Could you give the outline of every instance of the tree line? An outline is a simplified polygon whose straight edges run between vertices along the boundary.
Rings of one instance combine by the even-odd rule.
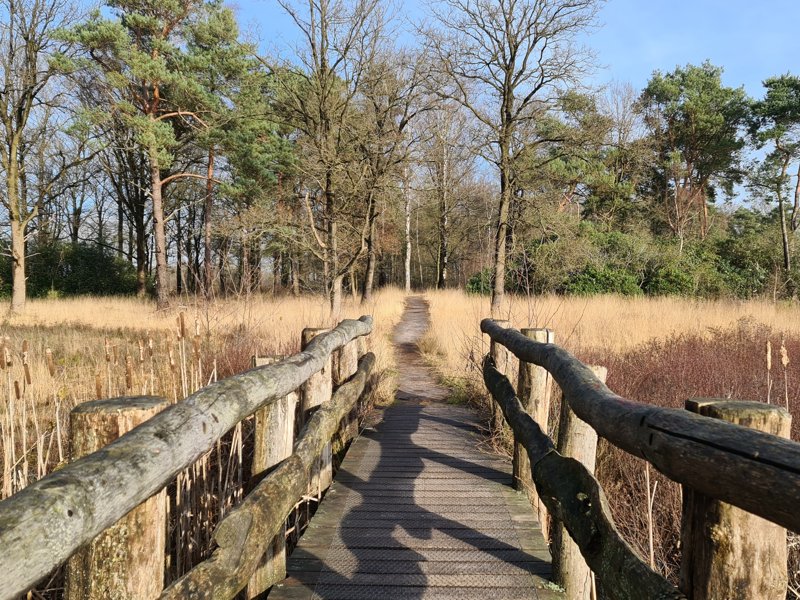
[[[174,293],[213,296],[267,290],[277,293],[323,292],[329,297],[332,314],[338,315],[345,292],[367,301],[378,285],[458,287],[492,295],[492,310],[499,311],[507,292],[601,293],[795,297],[797,277],[795,240],[800,217],[800,78],[787,74],[765,80],[762,98],[723,84],[721,68],[708,62],[655,72],[642,91],[620,83],[593,90],[585,83],[595,64],[585,42],[594,26],[602,0],[438,0],[423,21],[409,28],[387,0],[277,0],[293,22],[296,45],[269,56],[240,33],[234,12],[220,0],[107,0],[103,8],[83,14],[67,0],[0,0],[0,194],[4,219],[0,276],[13,310],[22,310],[28,295],[84,293],[152,293],[163,309]]]

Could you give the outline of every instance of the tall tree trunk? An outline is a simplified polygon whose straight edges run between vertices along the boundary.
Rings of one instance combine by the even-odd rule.
[[[447,172],[448,168],[447,154],[446,152],[443,164],[442,188],[440,192],[439,221],[438,226],[439,239],[437,269],[438,274],[437,289],[444,289],[447,284],[449,252],[448,247],[449,214],[448,197],[448,176]]]
[[[157,306],[159,310],[167,308],[169,304],[168,281],[168,271],[166,247],[165,223],[162,194],[161,175],[158,161],[154,152],[149,156],[151,177],[151,196],[153,204],[153,224],[156,270],[156,296]]]
[[[182,233],[181,212],[180,207],[176,213],[176,273],[176,291],[178,296],[182,295],[183,289],[182,262]]]
[[[404,201],[405,223],[405,240],[404,287],[407,294],[411,293],[412,286],[411,281],[412,240],[411,235],[411,202],[408,183],[408,173],[406,168],[404,180]]]
[[[118,220],[117,225],[117,254],[121,259],[124,255],[123,249],[124,243],[124,215],[123,202],[118,199],[117,206],[117,216]]]
[[[137,297],[141,298],[145,296],[147,291],[147,263],[148,257],[147,236],[143,206],[134,214],[134,230],[135,246],[136,260],[137,282]]]
[[[358,301],[358,290],[357,279],[355,269],[355,263],[349,268],[349,274],[351,294],[354,304]],[[364,300],[362,296],[362,303]]]
[[[300,296],[300,260],[296,253],[292,253],[291,258],[291,283],[292,295],[296,297]]]
[[[335,276],[331,285],[330,301],[331,311],[331,319],[333,322],[337,322],[341,319],[342,303],[343,281],[345,274],[340,274]]]
[[[213,180],[215,156],[213,145],[209,150],[206,189],[203,217],[204,221],[203,227],[204,245],[204,294],[207,299],[211,297],[213,282],[212,251],[211,240],[211,235],[212,231],[211,224],[213,204]]]
[[[507,243],[508,221],[512,189],[510,178],[511,161],[508,155],[510,151],[510,140],[501,138],[501,163],[500,167],[501,187],[494,247],[494,278],[491,302],[491,314],[495,319],[500,316],[505,297],[506,244]]]
[[[798,164],[794,194],[794,199],[791,216],[791,228],[792,232],[797,231],[800,226],[800,164]]]
[[[13,268],[12,273],[12,293],[11,312],[19,312],[23,310],[26,302],[27,286],[26,287],[25,248],[25,243],[24,226],[19,219],[12,217],[10,225],[11,235],[11,248]]]
[[[343,273],[339,273],[338,240],[338,223],[336,219],[335,200],[332,175],[330,171],[326,176],[325,193],[325,208],[327,227],[326,253],[325,253],[328,277],[332,278],[330,282],[330,288],[329,292],[330,298],[331,318],[338,321],[341,311],[341,301]]]
[[[374,202],[370,202],[369,231],[367,239],[367,263],[363,290],[361,302],[363,304],[371,301],[373,292],[375,271],[377,260],[376,226]]]
[[[8,155],[9,160],[6,175],[6,190],[9,213],[11,240],[12,268],[12,293],[11,312],[19,312],[23,310],[26,302],[27,292],[25,260],[25,226],[24,215],[20,213],[21,203],[19,186],[20,168],[18,160],[18,147],[17,143],[12,143]]]

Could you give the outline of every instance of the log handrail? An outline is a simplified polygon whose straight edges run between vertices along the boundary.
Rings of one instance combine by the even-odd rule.
[[[1,598],[16,598],[62,563],[81,545],[91,540],[145,500],[163,488],[181,471],[200,459],[230,429],[257,410],[295,390],[313,374],[322,369],[329,355],[355,338],[369,334],[372,329],[372,317],[366,316],[356,320],[343,320],[335,329],[314,339],[304,351],[275,364],[257,368],[212,384],[173,405],[101,450],[78,460],[36,482],[0,503],[0,571],[3,575]]]
[[[232,598],[245,587],[270,541],[280,529],[296,503],[308,489],[311,479],[311,471],[323,448],[334,436],[340,424],[362,395],[375,360],[374,354],[368,353],[360,359],[357,373],[334,392],[332,399],[315,412],[296,442],[293,454],[282,462],[230,513],[218,525],[213,535],[217,547],[209,558],[196,566],[162,593],[161,600],[178,600],[189,597],[194,600]]]
[[[665,579],[650,569],[624,540],[617,530],[602,488],[589,471],[578,461],[559,454],[548,436],[524,409],[508,379],[496,369],[493,358],[487,355],[483,365],[484,382],[514,433],[516,441],[524,446],[529,457],[532,476],[540,498],[551,513],[562,522],[579,548],[587,563],[597,575],[606,594],[614,600],[659,599],[685,599],[684,595]]]
[[[713,498],[729,503],[794,531],[800,530],[800,444],[772,435],[680,410],[647,405],[629,400],[615,394],[596,378],[589,368],[567,351],[555,345],[535,342],[513,329],[503,328],[490,319],[483,319],[480,329],[523,361],[538,365],[550,372],[563,391],[564,398],[577,416],[592,426],[599,435],[623,450],[648,461],[669,478]]]

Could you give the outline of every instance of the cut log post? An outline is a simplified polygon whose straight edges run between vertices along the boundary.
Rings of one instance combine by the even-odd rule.
[[[333,385],[336,389],[343,384],[356,373],[361,350],[359,338],[345,345],[333,354]],[[339,434],[334,440],[334,446],[333,451],[338,453],[345,446],[348,441],[356,436],[358,432],[358,408],[357,404],[343,420]]]
[[[504,375],[511,378],[511,366],[512,354],[506,347],[492,340],[490,343],[490,349],[489,353],[493,360],[497,370]],[[491,402],[492,414],[490,424],[491,432],[501,431],[504,421],[503,413],[501,407],[495,402]],[[510,327],[510,322],[506,320],[495,320],[494,322],[499,326],[505,328]]]
[[[295,412],[298,401],[298,394],[293,392],[287,396],[269,404],[255,413],[254,438],[254,453],[252,467],[252,482],[257,482],[267,472],[292,454],[294,439]],[[248,600],[260,597],[269,587],[286,578],[286,526],[284,522],[268,547],[260,564],[248,583],[246,594]],[[283,356],[254,358],[253,367],[269,365],[282,360]]]
[[[154,599],[161,594],[164,580],[166,529],[166,490],[162,490],[133,510],[73,555],[66,565],[65,597],[70,600],[123,600],[131,598]],[[166,408],[169,404],[164,398],[143,396],[94,401],[79,405],[71,413],[71,448],[70,457],[73,461],[99,450]]]
[[[543,432],[547,433],[553,379],[546,370],[533,364],[520,361],[518,381],[518,397],[525,410],[539,425]],[[539,498],[532,480],[530,464],[526,450],[522,444],[515,440],[513,460],[513,483],[516,490],[525,491],[534,510],[537,514],[543,533],[547,539],[547,512],[546,508]],[[524,335],[538,342],[545,343],[554,343],[554,331],[547,329],[537,329],[532,328],[520,330]]]
[[[576,600],[590,600],[592,583],[591,572],[577,545],[570,536],[562,522],[555,522],[553,529],[553,569],[554,581],[564,589],[568,598]],[[562,401],[560,415],[557,451],[563,456],[575,459],[583,465],[591,475],[595,472],[598,436],[594,429],[575,415],[567,402]],[[596,377],[604,383],[607,375],[606,367],[592,366],[590,368]]]
[[[333,387],[333,363],[332,356],[329,356],[323,369],[311,376],[301,388],[301,407],[300,424],[302,428],[315,410],[324,403],[329,401],[332,395]],[[312,478],[312,486],[309,492],[320,498],[323,491],[329,487],[332,481],[332,449],[331,444],[327,444],[321,454],[318,467],[314,469],[314,474]],[[301,346],[304,350],[316,336],[330,330],[319,328],[306,328],[302,331]]]
[[[712,499],[688,487],[683,487],[681,588],[691,600],[710,600],[714,599],[739,600],[758,598],[762,600],[784,600],[788,584],[786,529],[724,502]],[[781,407],[757,402],[705,399],[694,399],[686,402],[686,408],[692,412],[789,439],[792,416]]]

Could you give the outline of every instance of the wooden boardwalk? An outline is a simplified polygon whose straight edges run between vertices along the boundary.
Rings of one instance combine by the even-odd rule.
[[[526,497],[510,488],[510,464],[481,450],[482,435],[474,414],[466,408],[446,404],[447,391],[437,386],[416,353],[413,343],[426,326],[427,310],[421,299],[411,299],[396,339],[401,368],[398,398],[392,406],[373,415],[372,423],[351,446],[331,488],[288,563],[288,579],[270,592],[270,599],[353,600],[491,598],[495,600],[563,598],[549,585],[550,556]]]

